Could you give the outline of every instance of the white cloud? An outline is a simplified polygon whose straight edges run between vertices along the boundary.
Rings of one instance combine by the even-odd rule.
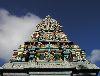
[[[100,62],[100,50],[93,50],[91,53],[91,57],[90,55],[89,60],[93,63]]]
[[[13,50],[19,48],[17,47],[25,41],[29,40],[30,35],[35,29],[35,25],[42,20],[37,16],[33,14],[29,13],[24,16],[20,17],[14,16],[16,15],[11,15],[7,10],[1,9],[0,10],[0,58],[7,60],[5,61],[9,60],[10,56],[11,57]]]

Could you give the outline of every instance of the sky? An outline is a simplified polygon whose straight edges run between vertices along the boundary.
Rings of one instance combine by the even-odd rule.
[[[85,50],[88,59],[93,63],[100,67],[100,58],[99,60],[100,54],[100,1],[98,0],[0,0],[0,40],[1,38],[0,45],[0,65],[4,64],[10,57],[13,49],[16,49],[18,46],[19,45],[25,41],[28,40],[30,33],[32,33],[33,30],[34,32],[34,28],[38,22],[39,23],[41,20],[41,19],[45,18],[45,16],[49,15],[53,18],[60,22],[60,23],[63,27],[63,31],[67,34],[69,39],[79,45],[81,49]]]

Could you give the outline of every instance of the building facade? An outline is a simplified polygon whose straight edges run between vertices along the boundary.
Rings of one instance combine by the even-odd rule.
[[[91,64],[86,58],[86,56],[85,51],[81,49],[78,45],[68,39],[67,35],[63,32],[62,27],[59,22],[54,19],[52,19],[49,15],[40,22],[40,23],[36,25],[37,30],[35,30],[31,36],[29,41],[24,42],[24,44],[19,46],[18,50],[14,50],[12,58],[9,61],[9,63],[5,63],[2,67],[1,71],[1,75],[7,76],[8,75],[17,76],[15,75],[22,76],[20,75],[25,76],[59,76],[57,75],[62,76],[95,76],[97,75],[100,69],[95,64]]]

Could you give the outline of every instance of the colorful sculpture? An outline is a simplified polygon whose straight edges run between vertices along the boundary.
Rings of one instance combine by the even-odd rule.
[[[59,61],[57,62],[61,61],[59,62],[67,61],[71,62],[76,61],[84,61],[86,60],[85,53],[84,51],[80,49],[78,45],[75,44],[67,39],[67,35],[65,35],[61,27],[62,27],[57,21],[53,19],[48,15],[49,16],[45,16],[47,17],[41,21],[36,27],[37,27],[37,29],[31,36],[31,40],[27,42],[24,43],[24,45],[20,45],[19,49],[17,50],[19,51],[14,52],[14,53],[11,59],[11,62],[29,62],[27,61],[36,62],[43,61],[52,62]]]

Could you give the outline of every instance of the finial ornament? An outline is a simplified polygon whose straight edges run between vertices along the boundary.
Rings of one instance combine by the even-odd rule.
[[[52,18],[51,17],[49,14],[47,17],[46,15],[46,19],[45,17],[36,27],[37,27],[37,30],[44,30],[42,29],[47,30],[56,30],[54,31],[58,30],[62,31],[61,28],[62,27],[59,22]]]

